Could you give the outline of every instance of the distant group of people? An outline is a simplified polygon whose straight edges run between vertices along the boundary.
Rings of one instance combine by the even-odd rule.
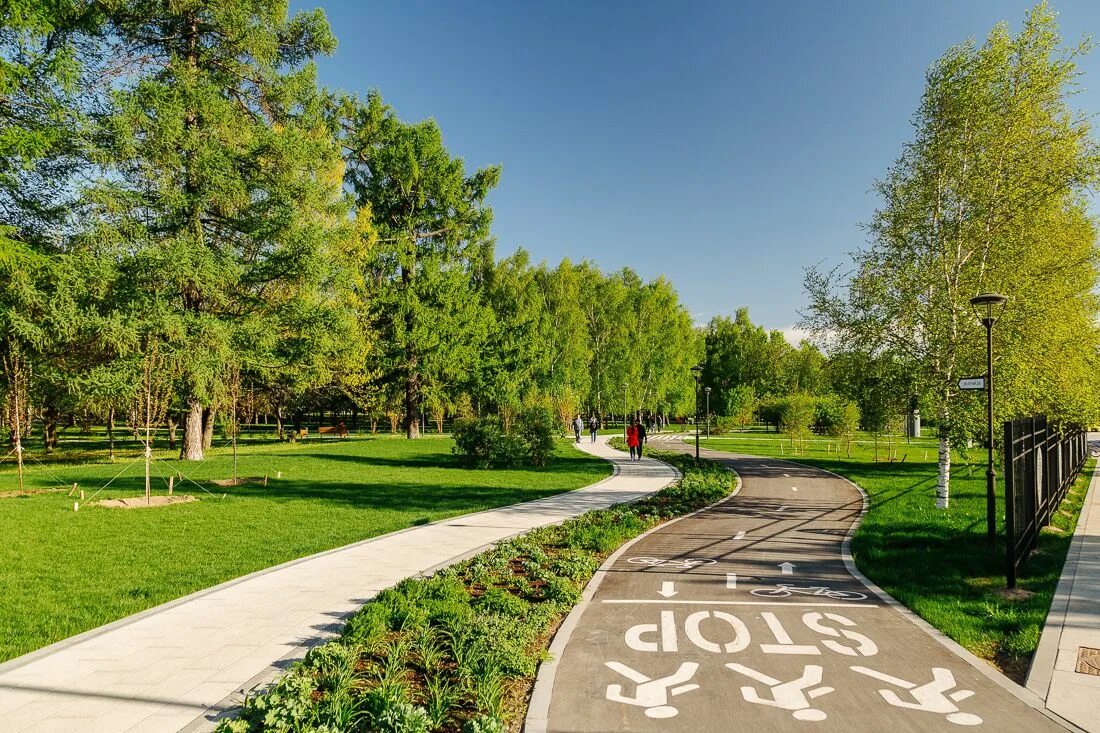
[[[636,417],[626,426],[625,435],[632,460],[641,460],[644,446],[647,441],[649,433],[655,431],[659,433],[670,424],[669,420],[666,416],[659,414],[647,414],[642,417]],[[586,422],[582,416],[578,414],[572,424],[574,430],[576,443],[580,443],[583,431],[587,423],[591,442],[595,443],[600,429],[603,423],[598,415],[592,414]]]

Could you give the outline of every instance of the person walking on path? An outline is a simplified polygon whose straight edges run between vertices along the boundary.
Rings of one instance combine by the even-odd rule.
[[[592,444],[596,442],[600,423],[598,416],[595,413],[591,415],[589,422],[590,435]]]
[[[638,435],[636,426],[628,424],[626,431],[626,441],[629,448],[631,460],[635,460],[636,453],[638,448]]]
[[[642,457],[643,447],[647,439],[647,433],[645,425],[640,421],[636,421],[637,455],[637,459],[641,460]]]
[[[581,433],[583,429],[583,422],[581,417],[578,413],[573,422],[573,427],[575,434],[575,441],[578,445],[581,441]]]

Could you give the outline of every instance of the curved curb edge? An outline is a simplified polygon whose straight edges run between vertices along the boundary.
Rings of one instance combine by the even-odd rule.
[[[815,469],[841,480],[855,488],[862,498],[862,506],[859,517],[852,523],[841,545],[842,558],[849,573],[901,615],[998,686],[1041,714],[1075,733],[1088,733],[1076,725],[1046,708],[1044,700],[1026,687],[1018,685],[989,664],[943,633],[893,597],[863,574],[857,567],[850,550],[852,539],[862,522],[869,508],[870,502],[867,493],[854,481],[826,469],[795,461],[758,456],[749,456]]]
[[[728,469],[736,476],[736,486],[731,494],[712,504],[672,520],[659,524],[625,543],[616,550],[604,561],[585,587],[581,600],[569,613],[556,632],[548,651],[550,659],[540,664],[535,683],[528,705],[528,709],[522,729],[524,733],[547,733],[549,710],[558,664],[584,612],[591,603],[596,592],[612,566],[622,554],[635,544],[652,533],[711,509],[735,498],[741,490],[742,478],[732,469]]]

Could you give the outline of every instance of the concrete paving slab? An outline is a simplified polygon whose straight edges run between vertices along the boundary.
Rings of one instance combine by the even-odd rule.
[[[732,729],[770,731],[944,731],[967,727],[997,731],[1059,731],[1065,728],[1038,709],[1041,705],[1021,687],[1016,692],[937,639],[849,571],[844,539],[863,513],[864,497],[852,484],[827,472],[774,460],[706,453],[729,464],[743,478],[740,493],[720,505],[662,527],[633,543],[604,568],[589,600],[562,627],[569,635],[552,675],[539,676],[526,729],[530,733],[611,733],[615,731],[679,731],[724,733]]]
[[[348,613],[400,580],[461,560],[493,543],[531,529],[560,522],[588,511],[632,500],[663,488],[676,478],[675,470],[651,459],[635,464],[607,446],[606,438],[577,446],[614,463],[615,475],[583,489],[526,503],[473,514],[406,530],[319,554],[249,575],[127,618],[0,665],[0,731],[109,731],[142,730],[156,733],[210,728],[213,715],[232,703],[236,691],[272,678],[288,658],[300,657],[309,646],[330,637]]]
[[[1100,471],[1092,478],[1062,573],[1027,680],[1027,687],[1045,700],[1048,709],[1091,733],[1100,733],[1100,676],[1092,676],[1076,671],[1079,652],[1082,647],[1100,649]],[[1089,448],[1095,453],[1100,451],[1100,433],[1089,433]]]

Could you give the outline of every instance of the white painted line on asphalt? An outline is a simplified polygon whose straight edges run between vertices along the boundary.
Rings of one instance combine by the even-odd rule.
[[[783,505],[777,510],[780,511],[780,512],[786,510],[788,507],[788,505]]]
[[[795,492],[799,491],[798,490],[798,488],[796,487],[791,487],[791,490]]]
[[[737,575],[734,573],[726,573],[726,585],[727,589],[737,589]]]
[[[742,530],[737,533],[733,539],[736,540],[740,540],[744,538],[745,536],[745,532],[746,531]]]
[[[665,600],[643,599],[604,599],[599,602],[606,604],[632,604],[651,605],[658,604],[665,605],[669,604],[692,605],[737,605],[760,606],[819,607],[854,608],[879,608],[879,604],[841,603],[791,602],[779,601],[730,601],[708,600]]]

